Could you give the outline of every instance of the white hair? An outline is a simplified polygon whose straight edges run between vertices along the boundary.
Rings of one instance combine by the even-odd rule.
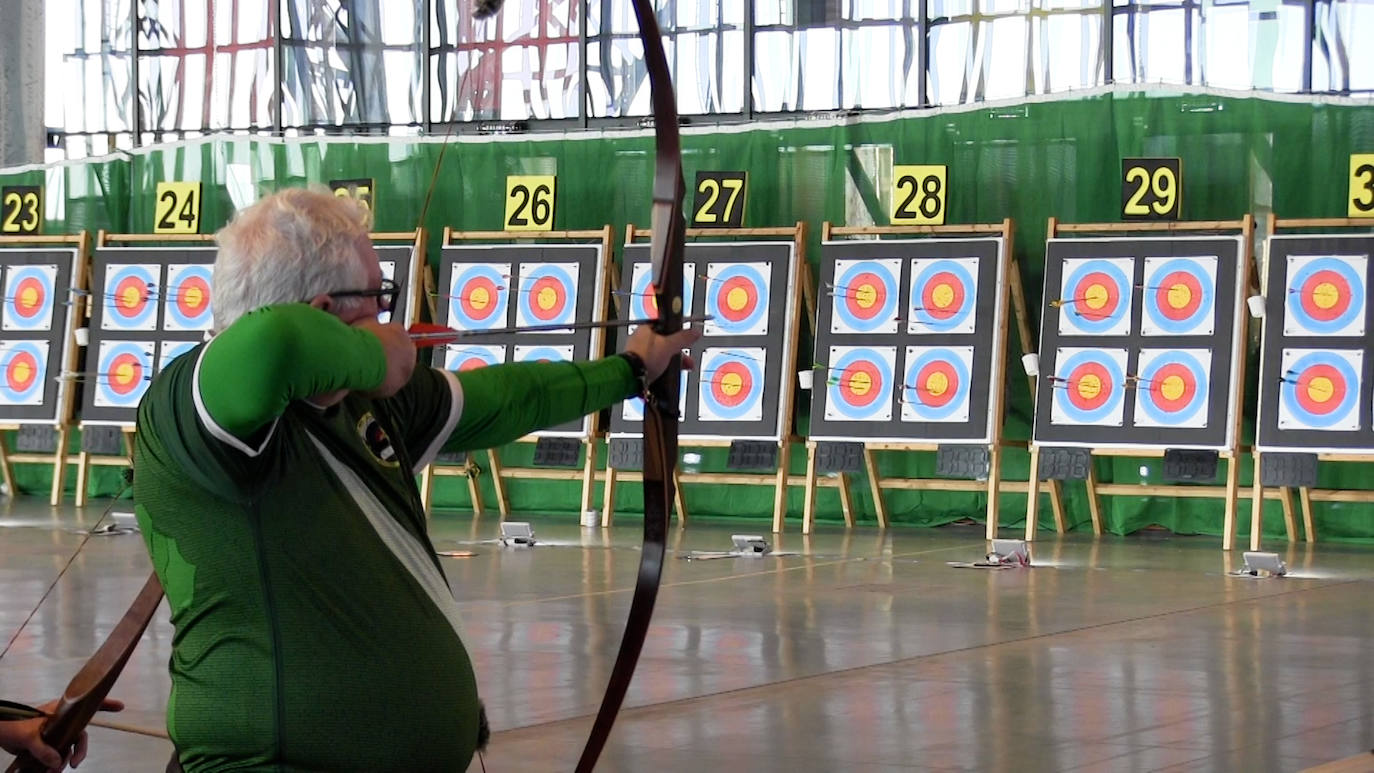
[[[241,316],[257,308],[277,303],[306,302],[318,295],[335,291],[362,289],[367,279],[365,263],[358,257],[357,238],[366,237],[370,224],[369,210],[348,198],[338,197],[322,189],[295,188],[281,191],[263,198],[237,214],[230,223],[216,234],[218,249],[212,277],[212,307],[216,331],[222,331]],[[356,298],[341,298],[337,303],[361,300]]]

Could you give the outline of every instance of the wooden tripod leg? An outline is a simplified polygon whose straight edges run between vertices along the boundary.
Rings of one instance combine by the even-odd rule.
[[[509,515],[509,504],[505,488],[501,465],[497,450],[493,448],[488,450],[489,462],[495,490],[497,496],[499,512],[502,520]]]
[[[1284,518],[1287,540],[1290,544],[1297,541],[1297,531],[1294,512],[1291,500],[1289,487],[1283,486],[1278,489]]]
[[[597,449],[597,443],[595,438],[587,438],[585,441],[586,455],[583,472],[581,504],[579,512],[579,518],[591,509],[596,475]]]
[[[991,540],[996,538],[999,524],[1001,450],[1000,444],[992,446],[989,450],[989,461],[987,497],[987,506],[985,519],[986,529],[986,539]]]
[[[1030,453],[1029,471],[1027,485],[1027,505],[1025,531],[1025,540],[1029,542],[1034,540],[1038,518],[1039,490],[1039,449],[1035,446],[1031,446]]]
[[[811,534],[813,526],[815,510],[816,488],[816,464],[817,448],[815,442],[807,442],[807,460],[804,489],[803,517],[802,534]]]
[[[842,472],[838,474],[837,483],[837,487],[839,492],[842,511],[846,527],[852,529],[854,525],[853,510],[851,494],[848,474]]]
[[[881,483],[873,451],[865,445],[863,457],[866,473],[869,479],[876,517],[880,528],[888,528],[888,515],[882,494]]]
[[[1317,540],[1313,522],[1312,505],[1310,495],[1310,489],[1304,486],[1299,488],[1299,499],[1303,517],[1306,539],[1310,543],[1315,543]]]
[[[81,507],[86,504],[91,464],[91,454],[84,450],[78,453],[76,465],[76,474],[74,500],[74,506]]]
[[[57,429],[57,446],[53,461],[53,476],[50,500],[50,505],[55,507],[61,503],[64,491],[66,470],[67,447],[70,429],[64,425]]]
[[[464,470],[474,515],[481,515],[485,509],[479,479],[481,470],[472,460],[470,455],[465,461]]]
[[[789,489],[791,443],[785,440],[780,443],[779,454],[779,462],[775,485],[775,496],[773,516],[773,530],[774,534],[783,532],[783,525],[786,514]]]
[[[678,521],[678,528],[684,528],[688,519],[688,511],[686,505],[680,470],[674,469],[674,498]]]
[[[601,528],[609,528],[612,522],[617,474],[617,469],[608,464],[605,472],[603,496],[603,507],[601,517]]]
[[[1100,536],[1102,532],[1100,504],[1100,498],[1097,491],[1097,482],[1095,468],[1090,459],[1088,474],[1085,480],[1085,485],[1093,531],[1095,536]],[[1056,512],[1056,521],[1060,534],[1064,532],[1062,525],[1062,517]]]
[[[1252,453],[1253,465],[1251,504],[1251,550],[1258,550],[1262,523],[1262,515],[1264,504],[1260,452],[1256,450]],[[1236,501],[1228,499],[1225,510],[1223,548],[1228,551],[1234,549],[1236,530]],[[1228,496],[1230,487],[1230,468],[1239,468],[1239,454],[1231,456],[1228,472]]]

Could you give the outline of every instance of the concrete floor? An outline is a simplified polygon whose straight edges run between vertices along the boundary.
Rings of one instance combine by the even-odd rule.
[[[1369,600],[1374,571],[1369,548],[1322,545],[1288,550],[1292,577],[1260,580],[1225,576],[1237,563],[1211,538],[1042,536],[1031,570],[986,571],[948,568],[945,561],[977,559],[984,549],[980,528],[829,531],[804,539],[794,532],[772,540],[775,548],[801,556],[685,561],[687,551],[728,549],[731,532],[756,532],[768,526],[703,520],[676,534],[649,640],[600,769],[608,771],[1196,771],[1293,771],[1367,750],[1374,744],[1374,633]],[[589,729],[618,646],[638,562],[638,522],[627,518],[613,531],[583,530],[569,518],[533,520],[540,546],[508,550],[493,544],[498,518],[442,513],[432,523],[438,549],[472,549],[478,556],[443,560],[465,614],[466,636],[495,732],[485,763],[489,772],[570,770]],[[94,537],[0,663],[0,696],[33,702],[56,695],[125,610],[149,570],[138,536]],[[0,636],[8,643],[107,503],[78,510],[24,499],[0,506]],[[160,730],[171,633],[164,606],[113,692],[131,707],[113,720]],[[86,772],[160,771],[171,749],[164,739],[97,728]]]

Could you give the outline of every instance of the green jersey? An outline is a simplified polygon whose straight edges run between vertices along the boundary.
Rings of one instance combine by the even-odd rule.
[[[218,337],[174,361],[154,380],[139,409],[134,464],[136,510],[155,568],[168,594],[174,627],[168,726],[185,770],[331,771],[466,770],[477,740],[477,687],[470,659],[461,641],[458,608],[429,541],[414,475],[441,449],[488,448],[621,400],[634,387],[628,364],[618,357],[590,363],[511,364],[457,374],[418,366],[406,387],[388,399],[369,399],[354,391],[329,409],[315,407],[304,398],[338,389],[366,391],[380,384],[386,367],[377,338],[301,304],[250,313]]]

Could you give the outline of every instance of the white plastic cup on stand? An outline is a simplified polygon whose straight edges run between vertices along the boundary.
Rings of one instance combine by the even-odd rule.
[[[600,515],[598,510],[592,509],[583,512],[581,519],[581,524],[583,528],[597,528],[600,524]]]
[[[74,330],[74,338],[77,345],[83,347],[88,346],[89,340],[89,328],[81,327]]]
[[[812,389],[814,375],[814,371],[810,369],[797,372],[797,378],[800,389],[807,390]]]
[[[1034,377],[1038,376],[1039,368],[1038,354],[1033,352],[1024,354],[1021,359],[1024,372],[1029,376]]]
[[[1247,304],[1250,315],[1254,318],[1259,319],[1264,317],[1265,309],[1265,300],[1263,296],[1259,295],[1253,295],[1247,298]]]

